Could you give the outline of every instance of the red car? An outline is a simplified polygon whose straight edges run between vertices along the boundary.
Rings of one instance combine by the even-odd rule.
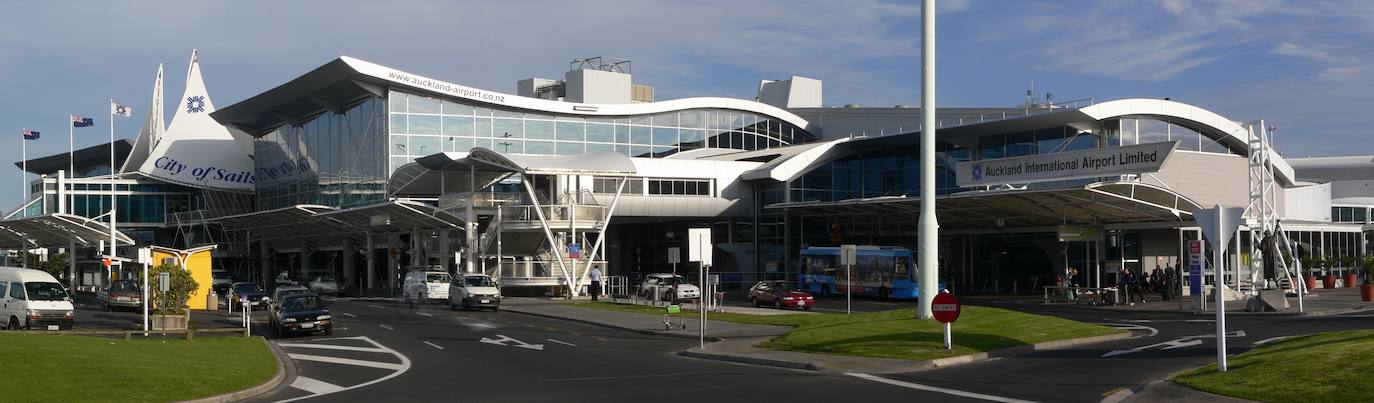
[[[806,292],[793,289],[789,283],[784,281],[760,281],[749,290],[749,301],[752,306],[771,305],[775,308],[781,309],[790,308],[798,308],[809,311],[815,303],[813,296]]]

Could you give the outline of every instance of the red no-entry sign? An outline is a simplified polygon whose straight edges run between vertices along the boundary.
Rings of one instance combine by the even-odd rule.
[[[932,314],[937,321],[944,323],[951,323],[957,320],[961,311],[961,307],[959,301],[953,294],[946,291],[939,294],[933,299],[932,306]]]

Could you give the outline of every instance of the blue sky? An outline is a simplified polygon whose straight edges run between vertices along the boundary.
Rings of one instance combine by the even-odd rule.
[[[43,139],[28,144],[30,157],[66,151],[66,117],[73,113],[96,118],[96,127],[77,129],[77,148],[102,143],[108,138],[107,98],[137,108],[135,118],[118,120],[116,137],[132,138],[147,112],[156,65],[167,62],[167,96],[179,96],[191,48],[200,48],[203,73],[215,104],[221,108],[272,87],[339,56],[348,55],[443,80],[495,91],[514,92],[515,80],[531,76],[558,78],[573,58],[600,56],[633,59],[634,81],[654,85],[658,99],[705,95],[752,98],[759,80],[799,75],[824,80],[826,105],[918,105],[920,8],[918,1],[597,1],[287,1],[124,1],[0,2],[0,87],[5,93],[0,119],[0,141],[10,162],[19,160],[21,128],[43,131]],[[1287,156],[1372,154],[1368,141],[1374,108],[1374,2],[1359,0],[1301,1],[1257,0],[1099,0],[1083,1],[939,0],[938,13],[938,104],[944,106],[1010,106],[1022,101],[1029,81],[1058,99],[1170,98],[1209,109],[1235,120],[1265,119],[1277,128],[1277,147]],[[12,209],[19,199],[18,169],[0,175],[0,204]]]

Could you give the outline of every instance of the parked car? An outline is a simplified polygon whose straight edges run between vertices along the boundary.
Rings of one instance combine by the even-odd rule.
[[[263,305],[266,296],[265,292],[256,283],[248,282],[239,282],[231,285],[229,299],[229,307],[231,311],[234,309],[234,304],[239,303],[239,299],[243,298],[247,300],[251,306],[255,307]]]
[[[489,308],[495,311],[499,310],[501,295],[498,283],[486,274],[464,274],[460,276],[460,281],[453,281],[448,289],[449,309]]]
[[[685,277],[668,273],[656,273],[647,275],[642,282],[639,289],[642,297],[649,299],[654,298],[654,289],[657,289],[660,300],[665,300],[672,301],[682,299],[694,299],[700,297],[700,291],[698,287],[690,283]]]
[[[272,296],[266,299],[267,305],[267,309],[269,309],[269,316],[271,315],[270,310],[274,306],[288,296],[295,295],[302,295],[311,294],[310,290],[304,287],[298,286],[282,286],[273,291]]]
[[[318,295],[310,294],[295,294],[286,296],[272,308],[269,318],[270,324],[278,335],[284,336],[296,333],[302,333],[321,332],[327,335],[332,334],[332,318],[324,302]]]
[[[407,273],[403,283],[403,297],[406,302],[424,302],[432,300],[445,300],[449,298],[448,292],[452,277],[446,272],[438,271],[414,271]]]
[[[313,276],[311,280],[306,284],[310,291],[320,295],[338,295],[340,292],[340,288],[333,274],[322,273]]]
[[[760,281],[749,289],[749,301],[752,306],[770,305],[777,309],[792,308],[798,308],[809,311],[815,303],[813,296],[807,292],[796,290],[787,281]]]
[[[112,311],[116,308],[126,308],[137,311],[143,308],[142,291],[139,282],[132,280],[117,280],[110,283],[108,287],[98,290],[96,296],[99,303],[108,311]]]
[[[233,283],[232,275],[227,271],[215,270],[217,271],[212,271],[212,279],[211,290],[218,295],[226,295],[226,292]]]
[[[32,329],[65,330],[72,329],[74,325],[74,308],[69,295],[58,281],[49,273],[37,270],[11,267],[0,267],[0,305],[0,318],[5,318],[6,329]]]

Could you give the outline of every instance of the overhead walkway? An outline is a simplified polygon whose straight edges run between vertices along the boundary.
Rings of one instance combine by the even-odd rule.
[[[603,257],[604,234],[614,214],[626,178],[637,172],[631,160],[621,154],[598,152],[567,156],[506,155],[480,147],[465,153],[441,153],[419,158],[413,163],[400,167],[392,177],[391,190],[396,197],[440,194],[439,209],[463,218],[468,227],[467,244],[478,246],[467,249],[467,272],[484,272],[498,279],[504,287],[562,287],[571,297],[583,293],[591,267],[606,264]],[[619,178],[616,191],[608,206],[592,197],[590,193],[571,184],[574,178],[586,176]],[[496,193],[483,191],[499,181],[519,175],[524,193]]]

